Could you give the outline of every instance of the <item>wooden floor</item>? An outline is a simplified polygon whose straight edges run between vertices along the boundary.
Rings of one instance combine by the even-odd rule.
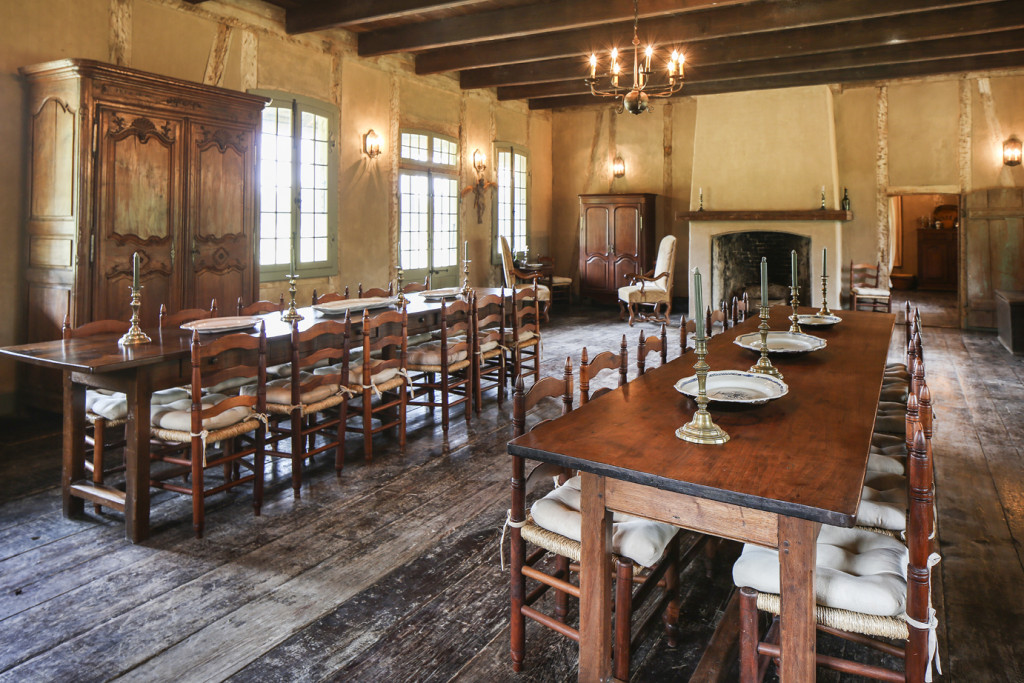
[[[128,545],[116,513],[68,521],[60,517],[58,419],[35,413],[0,420],[0,681],[188,680],[503,681],[574,680],[576,645],[534,624],[527,631],[527,671],[515,676],[508,665],[507,573],[500,570],[499,540],[508,502],[508,402],[502,410],[491,402],[469,429],[457,418],[446,442],[427,411],[412,411],[408,446],[403,454],[389,437],[379,438],[374,464],[364,465],[359,440],[352,442],[343,476],[337,480],[327,457],[307,471],[300,501],[292,498],[287,464],[275,464],[261,518],[252,517],[250,498],[243,490],[210,498],[205,539],[192,538],[189,501],[173,494],[153,492],[153,537],[143,545]],[[1011,357],[991,335],[930,326],[926,331],[927,371],[937,407],[935,451],[942,561],[936,569],[944,681],[1024,681],[1024,410],[1024,359]],[[700,554],[684,574],[683,637],[678,647],[669,647],[655,630],[646,639],[631,663],[635,681],[688,680],[723,614],[731,589],[730,567],[739,547],[725,542],[712,557]],[[587,340],[591,352],[616,348],[625,332],[633,352],[641,326],[630,329],[609,310],[581,309],[556,313],[544,335],[545,372],[558,373],[567,355],[578,361],[580,340]],[[928,298],[944,321],[953,299]],[[821,649],[837,653],[843,646],[823,641]],[[735,677],[735,665],[726,659],[726,679]],[[822,674],[822,680],[851,680]],[[671,357],[677,353],[673,328]]]

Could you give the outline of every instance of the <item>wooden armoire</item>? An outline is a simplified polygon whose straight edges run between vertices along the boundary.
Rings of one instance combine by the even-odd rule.
[[[216,297],[220,312],[231,313],[239,296],[248,301],[258,299],[256,212],[259,126],[266,98],[87,60],[67,59],[19,69],[28,84],[28,191],[26,237],[27,341],[57,339],[66,312],[75,326],[97,319],[128,319],[132,253],[141,252],[142,326],[156,326],[161,302],[171,310],[207,306]]]
[[[580,258],[579,265],[581,297],[588,297],[597,302],[609,303],[617,301],[617,289],[627,284],[626,275],[632,273],[644,273],[652,267],[655,254],[655,194],[585,194],[580,196]]]

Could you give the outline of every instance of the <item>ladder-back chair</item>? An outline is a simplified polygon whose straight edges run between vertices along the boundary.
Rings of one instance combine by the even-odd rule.
[[[637,364],[638,375],[643,375],[646,371],[646,358],[649,353],[656,352],[660,355],[661,365],[667,364],[667,334],[666,325],[662,323],[660,331],[660,336],[645,336],[642,330],[639,338],[636,365]]]
[[[884,311],[891,312],[891,293],[889,288],[882,286],[880,262],[873,265],[865,263],[855,264],[851,260],[850,267],[851,310],[859,310],[859,306],[870,306],[872,311]]]
[[[498,405],[502,406],[505,395],[506,377],[505,349],[502,345],[505,337],[505,291],[504,287],[499,295],[473,296],[472,312],[473,318],[472,331],[474,366],[474,405],[477,413],[481,412],[483,392],[496,388]]]
[[[618,370],[617,386],[621,387],[627,382],[628,364],[628,351],[625,334],[623,333],[619,353],[614,355],[611,351],[605,351],[596,355],[593,360],[589,360],[587,347],[582,348],[579,373],[580,383],[580,397],[581,404],[587,404],[590,400],[613,390],[612,386],[598,389],[591,393],[590,388],[591,381],[603,370]]]
[[[413,393],[419,393],[418,398],[410,398],[406,403],[410,406],[440,407],[442,412],[442,430],[447,435],[451,408],[463,403],[465,422],[469,425],[472,413],[473,377],[471,354],[473,348],[471,302],[458,300],[449,303],[441,302],[439,338],[408,347],[407,354],[407,368],[410,375],[410,386]]]

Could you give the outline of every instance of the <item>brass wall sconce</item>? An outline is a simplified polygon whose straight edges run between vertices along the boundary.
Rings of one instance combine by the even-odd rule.
[[[374,159],[381,154],[380,138],[371,128],[363,137],[363,148],[368,157]]]
[[[478,175],[482,175],[486,168],[486,156],[479,149],[475,149],[472,155],[472,164]]]
[[[1022,164],[1022,141],[1015,136],[1012,136],[1003,143],[1003,163],[1007,166],[1016,166]]]
[[[613,161],[612,166],[612,170],[614,178],[619,178],[624,177],[625,173],[625,165],[624,161],[620,155],[616,155]]]

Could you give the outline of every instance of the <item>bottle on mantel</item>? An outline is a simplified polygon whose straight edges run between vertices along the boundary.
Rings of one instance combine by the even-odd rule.
[[[848,195],[848,189],[844,187],[844,193],[843,197],[841,201],[841,209],[844,211],[850,211],[851,204]]]

